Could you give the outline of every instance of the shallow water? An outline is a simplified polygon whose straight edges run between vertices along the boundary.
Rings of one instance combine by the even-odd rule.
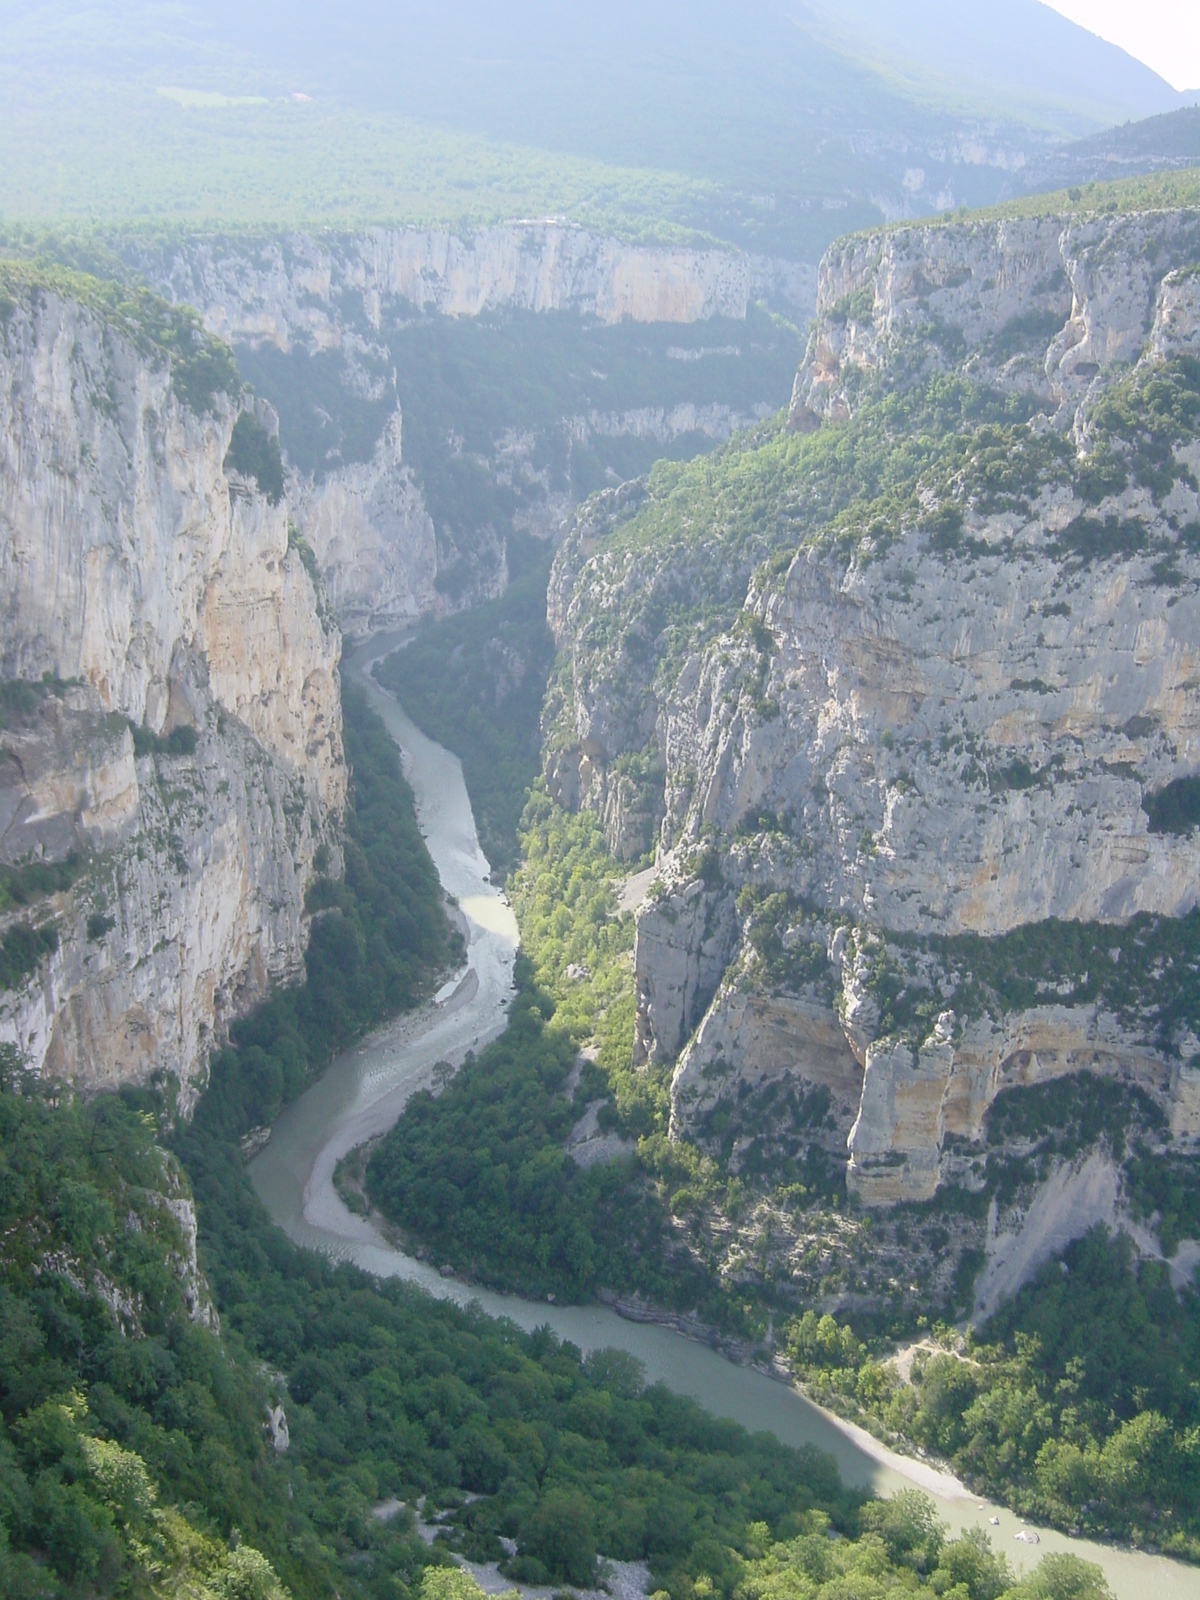
[[[272,1217],[296,1243],[354,1263],[380,1277],[401,1277],[456,1303],[478,1302],[489,1314],[508,1318],[527,1330],[545,1324],[584,1350],[614,1346],[642,1361],[648,1379],[694,1397],[709,1411],[793,1445],[811,1444],[833,1455],[845,1481],[886,1495],[914,1484],[932,1495],[942,1518],[955,1530],[980,1524],[1019,1571],[1034,1565],[1048,1551],[1069,1549],[1101,1565],[1118,1600],[1200,1600],[1200,1570],[1158,1557],[1101,1546],[1040,1528],[1037,1548],[1015,1541],[1025,1524],[1004,1508],[982,1503],[949,1477],[909,1458],[877,1459],[845,1429],[786,1385],[759,1371],[734,1365],[708,1347],[665,1327],[629,1322],[604,1307],[562,1307],[472,1288],[394,1249],[371,1224],[347,1210],[333,1186],[335,1164],[349,1150],[393,1124],[411,1093],[432,1083],[435,1063],[459,1063],[469,1049],[478,1050],[504,1029],[518,937],[515,919],[502,892],[490,885],[458,759],[422,734],[368,675],[371,662],[401,642],[398,636],[378,640],[343,669],[357,673],[404,755],[404,770],[416,796],[418,818],[444,887],[457,900],[469,926],[467,981],[446,985],[435,1003],[393,1025],[335,1061],[321,1079],[279,1117],[270,1142],[250,1166],[252,1180]]]

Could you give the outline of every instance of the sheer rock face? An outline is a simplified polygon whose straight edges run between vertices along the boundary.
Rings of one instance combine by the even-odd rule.
[[[763,809],[795,814],[808,848],[788,872],[792,891],[898,931],[994,934],[1048,918],[1124,922],[1142,910],[1179,917],[1192,909],[1200,892],[1200,836],[1150,832],[1144,798],[1200,765],[1200,559],[1181,551],[1182,589],[1164,588],[1152,575],[1161,552],[1084,565],[1057,557],[1051,531],[1073,508],[1048,505],[1043,516],[1014,531],[1006,517],[980,523],[976,557],[943,559],[915,531],[870,560],[812,548],[797,555],[780,590],[760,603],[774,645],[765,692],[780,714],[766,721],[744,702],[737,641],[724,638],[678,685],[664,713],[668,790],[666,831],[682,838],[708,823],[727,835]],[[1138,491],[1128,511],[1152,519],[1154,504]]]
[[[346,799],[338,674],[339,638],[320,621],[312,583],[289,539],[287,506],[269,504],[254,483],[227,476],[223,464],[241,401],[217,393],[202,414],[179,398],[167,362],[78,302],[41,289],[15,306],[0,332],[0,675],[49,682],[7,716],[0,740],[0,853],[7,862],[81,855],[87,863],[74,887],[15,919],[57,924],[59,948],[0,1002],[0,1037],[17,1046],[31,1066],[96,1086],[174,1072],[189,1098],[206,1042],[274,980],[298,972],[307,935],[302,903],[317,848]],[[156,753],[135,758],[131,724],[157,737]]]
[[[1180,1137],[1196,1136],[1200,1045],[1187,1033],[1166,1042],[1130,1013],[1048,992],[1042,1001],[957,1015],[945,1000],[917,1030],[885,1031],[875,971],[882,944],[1006,935],[1051,919],[1124,929],[1138,914],[1182,918],[1200,901],[1200,829],[1152,831],[1148,802],[1171,782],[1200,772],[1200,550],[1188,530],[1200,525],[1200,440],[1176,446],[1181,473],[1158,501],[1136,484],[1088,505],[1063,481],[1035,485],[1026,511],[985,514],[966,507],[961,542],[949,551],[913,526],[878,544],[865,535],[852,553],[831,540],[806,542],[783,575],[759,575],[740,591],[755,626],[697,642],[667,685],[657,641],[618,637],[612,624],[633,593],[692,586],[700,604],[714,580],[701,528],[661,561],[651,541],[607,559],[603,528],[566,539],[551,583],[551,621],[571,672],[555,727],[570,725],[585,756],[609,763],[654,741],[665,776],[657,894],[639,913],[636,949],[638,1058],[675,1062],[672,1129],[693,1136],[715,1103],[777,1075],[827,1089],[851,1153],[849,1183],[870,1203],[927,1198],[982,1132],[985,1113],[1000,1089],[1086,1070],[1135,1080],[1161,1101]],[[1081,223],[1068,219],[899,229],[834,248],[821,266],[817,325],[796,383],[791,420],[803,432],[853,414],[863,385],[949,369],[1039,397],[1047,411],[1032,427],[1059,427],[1086,454],[1092,407],[1117,365],[1200,352],[1200,276],[1180,263],[1200,256],[1200,219],[1187,213]],[[740,890],[780,894],[827,922],[828,981],[798,994],[767,979],[750,946]],[[914,978],[936,999],[953,994],[969,961],[948,946]],[[1128,549],[1086,548],[1088,527],[1142,528]],[[695,851],[718,852],[721,873],[698,878]]]
[[[373,627],[416,617],[438,608],[438,553],[434,525],[419,488],[401,458],[401,418],[398,410],[378,445],[373,462],[343,466],[320,481],[296,480],[289,494],[298,528],[313,550],[331,604],[347,634],[368,634]]]
[[[801,1076],[808,1087],[828,1089],[835,1131],[844,1150],[847,1133],[859,1112],[864,1073],[849,1046],[837,1015],[822,997],[809,994],[764,994],[731,980],[724,982],[678,1060],[671,1084],[671,1133],[674,1138],[695,1130],[705,1115],[743,1085],[751,1091],[776,1080]]]
[[[344,295],[361,301],[369,321],[378,328],[382,304],[398,299],[447,316],[475,316],[487,310],[580,311],[606,322],[699,322],[717,316],[744,318],[751,299],[766,294],[792,301],[797,310],[812,310],[811,267],[721,250],[631,245],[562,223],[517,222],[482,229],[468,239],[445,231],[378,228],[329,240],[300,235],[266,241],[250,252],[236,240],[203,239],[155,252],[138,250],[138,266],[171,297],[198,307],[211,330],[233,343],[267,341],[286,351],[295,342],[317,349],[339,349],[347,335],[337,304]]]
[[[497,597],[508,583],[507,554],[503,538],[490,527],[478,530],[464,554],[447,528],[438,534],[418,483],[402,458],[402,415],[398,407],[380,438],[371,461],[344,465],[318,479],[292,474],[288,495],[297,530],[313,550],[325,592],[346,635],[359,636],[381,628],[394,628],[426,614],[441,614]]]
[[[693,878],[668,899],[643,906],[638,916],[638,946],[635,958],[637,1013],[634,1062],[673,1060],[705,1012],[736,946],[738,928],[727,896],[710,891],[702,881]]]

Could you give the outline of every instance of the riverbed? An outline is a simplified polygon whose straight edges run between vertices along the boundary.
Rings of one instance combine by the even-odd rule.
[[[519,937],[513,910],[490,878],[457,758],[423,734],[370,676],[370,664],[402,641],[385,635],[347,662],[402,751],[404,771],[415,793],[418,819],[445,890],[457,904],[467,927],[467,964],[431,1002],[337,1059],[319,1081],[280,1115],[268,1144],[250,1166],[252,1180],[274,1221],[298,1244],[356,1264],[380,1278],[399,1277],[462,1305],[474,1300],[490,1315],[508,1318],[527,1330],[545,1324],[583,1350],[618,1347],[642,1361],[648,1379],[695,1398],[709,1411],[792,1445],[811,1444],[833,1455],[845,1481],[886,1495],[914,1485],[932,1496],[941,1517],[955,1530],[981,1524],[1018,1571],[1028,1569],[1049,1551],[1070,1550],[1101,1565],[1118,1600],[1200,1600],[1200,1570],[1168,1559],[1090,1543],[1037,1527],[1037,1546],[1016,1539],[1029,1526],[1006,1509],[977,1499],[950,1475],[916,1459],[893,1455],[864,1433],[832,1418],[767,1372],[736,1366],[708,1347],[664,1326],[632,1322],[603,1307],[562,1307],[471,1287],[395,1249],[368,1220],[351,1213],[333,1187],[333,1172],[343,1154],[391,1127],[414,1091],[433,1085],[437,1063],[459,1065],[469,1049],[477,1051],[504,1031]]]

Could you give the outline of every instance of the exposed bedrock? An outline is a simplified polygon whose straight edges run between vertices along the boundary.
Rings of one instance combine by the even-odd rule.
[[[563,223],[530,220],[485,227],[468,237],[442,230],[374,228],[361,233],[321,237],[297,233],[253,242],[251,250],[238,238],[202,237],[164,246],[133,245],[126,252],[139,271],[173,298],[198,308],[212,331],[234,343],[269,341],[285,351],[294,341],[321,349],[339,348],[348,334],[338,303],[346,296],[362,304],[368,321],[378,328],[382,304],[395,299],[450,316],[475,316],[488,309],[577,310],[607,321],[695,323],[716,316],[743,318],[753,297],[779,298],[803,315],[812,311],[814,270],[802,264],[745,255],[730,249],[629,244]]]
[[[1200,255],[1200,214],[1181,210],[1083,221],[1058,217],[915,227],[861,235],[828,251],[819,268],[816,320],[793,392],[790,421],[800,432],[852,414],[863,377],[917,364],[934,369],[963,368],[973,377],[1012,390],[1032,390],[1069,422],[1104,370],[1137,357],[1145,344],[1155,303],[1177,339],[1195,328],[1195,277],[1160,288],[1172,268],[1188,270]]]
[[[42,953],[0,1002],[0,1034],[30,1065],[94,1086],[174,1073],[190,1099],[206,1042],[271,984],[300,970],[307,934],[303,898],[320,844],[338,861],[334,827],[346,799],[338,667],[340,639],[321,619],[311,578],[289,539],[288,508],[224,467],[233,428],[245,401],[238,393],[183,394],[151,331],[107,318],[102,306],[35,285],[8,308],[0,336],[0,672],[8,681],[0,749],[0,856],[11,865],[71,863],[65,880],[26,910],[4,913],[5,932],[42,930]],[[228,355],[214,350],[211,371],[233,375]]]
[[[638,913],[636,1055],[675,1066],[672,1129],[693,1135],[714,1106],[774,1074],[829,1088],[850,1145],[850,1185],[872,1203],[927,1198],[980,1139],[988,1107],[1002,1089],[1086,1070],[1135,1082],[1159,1101],[1180,1139],[1199,1134],[1195,954],[1170,942],[1200,901],[1200,831],[1181,798],[1200,769],[1200,448],[1194,432],[1175,439],[1168,478],[1083,493],[1068,467],[1047,468],[1003,511],[962,493],[951,539],[939,541],[928,520],[947,491],[918,490],[916,510],[884,535],[826,536],[818,522],[787,565],[777,559],[743,580],[743,619],[713,633],[704,621],[741,570],[714,529],[669,540],[611,538],[641,505],[592,507],[566,536],[550,585],[550,619],[561,649],[560,689],[547,707],[548,771],[613,773],[636,757],[647,802],[659,794],[658,889]],[[940,369],[1033,398],[1030,436],[1057,428],[1078,463],[1097,447],[1096,418],[1116,382],[1150,380],[1161,363],[1200,353],[1200,219],[1187,212],[1080,223],[1066,218],[899,229],[836,247],[821,265],[818,322],[797,381],[792,423],[803,431],[836,424],[872,396]],[[679,615],[679,596],[694,596],[692,638],[616,627],[617,618]],[[557,785],[561,799],[604,812],[608,793],[599,779]]]

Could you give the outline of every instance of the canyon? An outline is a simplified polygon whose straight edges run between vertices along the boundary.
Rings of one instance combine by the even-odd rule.
[[[509,579],[504,522],[550,540],[586,490],[576,485],[570,462],[595,455],[647,467],[660,451],[705,449],[777,408],[782,399],[757,350],[769,328],[759,302],[802,324],[816,300],[812,266],[729,249],[627,243],[558,221],[529,221],[455,232],[378,227],[354,233],[183,236],[167,243],[124,238],[113,244],[126,269],[173,303],[196,308],[210,333],[230,343],[258,389],[281,409],[293,520],[311,547],[339,621],[353,635],[494,598]],[[491,400],[498,380],[506,391],[473,439],[464,439],[462,417],[439,411],[440,389],[460,371]],[[456,323],[477,323],[504,340],[501,379],[487,345],[446,344]],[[482,475],[492,489],[464,486],[431,500],[428,483],[449,473]],[[596,330],[577,354],[551,353],[541,326],[553,326],[577,344],[577,328]],[[711,325],[722,330],[710,343],[671,345],[666,333]],[[423,383],[407,372],[431,341],[436,354]],[[422,448],[406,457],[402,443],[416,416],[423,426]],[[400,397],[408,382],[413,397],[405,420]],[[550,394],[546,375],[566,362]],[[653,350],[637,333],[656,329]],[[747,376],[711,377],[720,366]]]

